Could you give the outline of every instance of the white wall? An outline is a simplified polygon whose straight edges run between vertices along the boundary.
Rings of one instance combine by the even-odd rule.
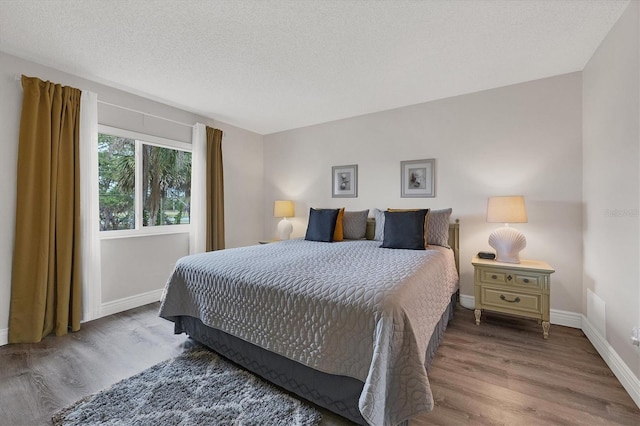
[[[640,350],[631,345],[630,337],[632,326],[640,326],[640,138],[640,58],[640,3],[632,2],[597,50],[583,71],[583,126],[584,272],[582,304],[584,314],[593,322],[598,322],[598,312],[589,311],[587,295],[589,289],[604,304],[604,329],[605,339],[640,380]]]
[[[272,216],[272,202],[281,198],[295,200],[294,236],[304,236],[309,207],[345,207],[349,210],[397,207],[453,208],[453,218],[461,219],[461,294],[473,295],[473,274],[470,261],[473,254],[489,248],[487,238],[496,225],[485,223],[487,197],[495,195],[524,194],[530,222],[517,227],[526,235],[528,244],[521,257],[545,260],[558,271],[552,276],[551,308],[579,313],[582,308],[582,242],[581,73],[564,75],[313,126],[265,136],[264,155],[265,184],[264,209],[265,237],[273,238],[277,222]],[[437,197],[430,199],[400,199],[400,160],[436,158]],[[359,171],[358,198],[331,199],[331,166],[358,163]]]
[[[262,237],[262,162],[262,136],[257,134],[150,100],[0,52],[0,141],[2,148],[0,159],[0,192],[2,196],[0,228],[0,344],[6,334],[8,324],[11,278],[11,264],[14,234],[16,173],[18,138],[23,89],[14,76],[23,74],[97,93],[99,100],[146,113],[137,113],[99,104],[99,122],[104,124],[190,143],[191,128],[149,116],[154,115],[189,124],[200,122],[223,130],[223,157],[225,177],[225,227],[227,248],[255,244]],[[164,287],[170,269],[168,264],[189,252],[183,234],[158,237],[141,237],[102,241],[103,256],[103,303]],[[115,274],[111,266],[118,261],[119,271]]]

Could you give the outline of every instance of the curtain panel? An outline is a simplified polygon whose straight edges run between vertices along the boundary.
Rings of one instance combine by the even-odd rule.
[[[98,141],[98,107],[97,94],[92,92],[83,90],[81,95],[80,116],[80,203],[82,266],[82,301],[83,311],[82,322],[100,318],[101,292],[101,252],[99,231],[100,227],[99,192],[99,164]]]
[[[47,334],[65,335],[69,330],[79,330],[82,312],[80,245],[79,128],[81,90],[22,76],[23,100],[19,137],[15,236],[13,255],[9,329],[9,343],[38,342]]]
[[[206,177],[207,192],[206,205],[206,251],[220,250],[225,248],[224,211],[224,186],[222,152],[222,141],[223,131],[206,126],[207,154]]]
[[[206,128],[204,124],[198,123],[193,126],[192,133],[192,162],[190,220],[189,253],[194,254],[205,252],[206,246],[206,205],[205,201],[207,197],[206,186],[206,163],[207,159],[206,146]]]

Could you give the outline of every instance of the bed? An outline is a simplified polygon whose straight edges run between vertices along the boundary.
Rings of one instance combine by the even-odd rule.
[[[360,424],[394,425],[433,408],[433,399],[428,382],[427,371],[448,322],[452,317],[458,290],[458,223],[449,225],[449,248],[434,246],[422,251],[380,249],[380,241],[364,240],[324,243],[300,239],[193,255],[179,260],[166,286],[159,315],[175,323],[175,333],[184,333],[260,376],[302,397]]]

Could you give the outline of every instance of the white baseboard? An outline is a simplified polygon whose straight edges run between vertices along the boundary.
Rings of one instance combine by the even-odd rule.
[[[131,309],[151,303],[159,301],[162,295],[163,289],[148,292],[109,302],[103,303],[101,304],[99,317],[103,317]]]
[[[0,329],[0,346],[2,346],[8,344],[8,328],[6,329]]]
[[[564,326],[568,327],[581,329],[583,324],[582,323],[583,315],[578,313],[567,311],[552,309],[550,311],[550,320],[551,324]]]
[[[582,314],[566,311],[551,309],[550,312],[550,320],[551,324],[581,329],[582,327]],[[460,304],[467,309],[475,309],[475,297],[461,294],[460,297]]]
[[[584,315],[582,321],[583,325],[582,330],[625,389],[627,391],[638,407],[640,407],[640,381],[621,358],[614,349],[589,321]]]
[[[460,297],[460,304],[465,308],[470,309],[474,309],[475,307],[475,297],[473,296],[466,295],[460,294],[459,299]]]

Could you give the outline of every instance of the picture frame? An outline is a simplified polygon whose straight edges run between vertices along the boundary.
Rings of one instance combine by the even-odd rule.
[[[343,166],[332,166],[332,198],[357,198],[358,176],[358,165],[345,165]]]
[[[431,198],[435,197],[435,159],[425,159],[421,160],[401,161],[401,198]]]

